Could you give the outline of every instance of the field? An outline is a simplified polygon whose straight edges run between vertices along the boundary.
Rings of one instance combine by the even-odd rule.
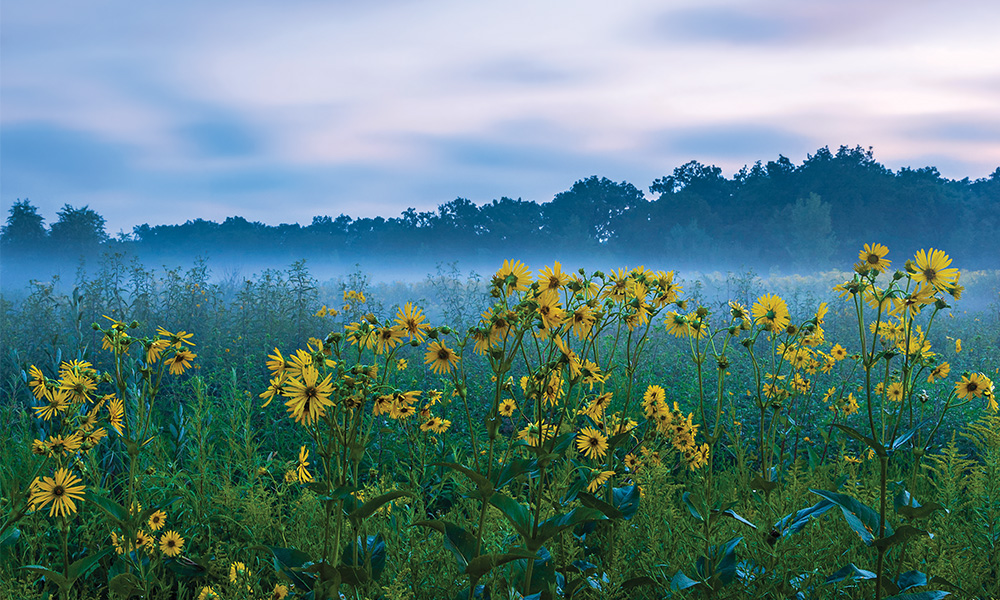
[[[214,278],[208,263],[159,272],[115,254],[64,290],[59,282],[35,282],[15,300],[0,298],[5,355],[1,367],[0,415],[10,433],[0,453],[0,598],[355,599],[584,598],[1000,598],[1000,418],[993,384],[1000,365],[1000,271],[959,272],[940,249],[904,253],[872,244],[841,272],[765,280],[750,272],[695,276],[644,268],[571,271],[557,263],[532,270],[512,259],[484,277],[444,266],[421,283],[378,283],[361,271],[321,284],[302,261],[250,277]],[[976,310],[961,308],[973,296]]]

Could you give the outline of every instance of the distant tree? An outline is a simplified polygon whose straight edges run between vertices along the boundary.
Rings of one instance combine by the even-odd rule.
[[[614,238],[619,221],[629,212],[643,208],[647,203],[642,192],[633,185],[627,182],[616,183],[609,179],[593,176],[576,182],[570,190],[557,194],[549,204],[544,206],[545,225],[550,233],[565,239],[567,243],[582,248],[586,247],[586,237],[592,243],[603,244]]]
[[[44,225],[44,218],[38,213],[38,209],[30,203],[28,199],[22,200],[18,199],[11,208],[5,225],[0,230],[0,244],[6,249],[17,250],[40,249],[45,242],[47,235]]]
[[[107,241],[108,236],[105,230],[105,219],[95,211],[86,206],[78,209],[66,203],[57,214],[59,218],[50,228],[50,242],[54,249],[61,252],[73,254],[89,253],[98,249],[101,243]]]
[[[837,248],[837,239],[833,226],[830,204],[823,201],[819,195],[812,193],[806,198],[799,198],[792,204],[785,206],[777,213],[774,225],[768,229],[774,233],[774,240],[780,243],[787,254],[789,263],[797,267],[812,266],[824,266],[830,263]]]

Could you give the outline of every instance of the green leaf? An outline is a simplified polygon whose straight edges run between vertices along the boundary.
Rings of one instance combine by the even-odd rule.
[[[861,580],[874,579],[878,576],[873,572],[860,569],[851,563],[827,577],[824,583],[827,584],[834,583],[848,579],[855,580]]]
[[[895,451],[912,438],[915,433],[922,427],[930,423],[930,419],[925,421],[906,431],[894,440],[889,451],[891,453]]]
[[[471,560],[464,570],[474,582],[480,579],[494,567],[516,560],[522,559],[526,560],[535,558],[535,554],[527,550],[517,549],[516,551],[501,554],[497,553],[479,556]]]
[[[580,492],[577,497],[585,507],[592,508],[599,510],[610,519],[618,519],[624,517],[624,513],[616,507],[601,500],[589,493],[584,492]]]
[[[693,579],[685,575],[682,571],[678,571],[672,579],[671,582],[671,590],[678,591],[687,589],[701,584],[702,582]]]
[[[904,524],[897,528],[892,535],[878,539],[874,541],[874,546],[879,549],[887,549],[910,538],[914,537],[927,536],[933,538],[933,534],[928,533],[928,532],[909,525]]]
[[[539,525],[536,536],[528,542],[528,550],[538,549],[545,541],[562,531],[590,521],[609,520],[603,512],[595,508],[580,507],[572,510],[568,513],[555,516],[545,520]]]
[[[620,588],[623,590],[629,590],[637,587],[646,586],[651,586],[656,585],[656,581],[647,576],[638,576],[627,580],[621,584]]]
[[[462,465],[456,463],[442,462],[429,463],[430,466],[443,466],[460,472],[467,476],[477,487],[482,498],[487,499],[494,491],[493,483],[489,481],[486,477],[479,473]]]
[[[527,508],[515,500],[511,497],[501,493],[494,493],[490,500],[490,504],[498,508],[524,540],[530,539],[531,535],[531,518]]]
[[[21,531],[17,528],[12,526],[1,534],[0,535],[0,547],[6,547],[15,544],[21,536]]]
[[[312,562],[310,558],[306,553],[295,549],[267,546],[266,548],[272,553],[275,569],[277,573],[293,582],[299,589],[308,590],[313,589],[314,575],[304,572],[304,567]]]
[[[468,566],[475,557],[477,541],[475,536],[463,528],[450,522],[441,520],[421,521],[412,525],[426,527],[437,530],[444,535],[444,547],[453,553],[460,567],[464,568]]]
[[[939,600],[948,596],[951,592],[941,591],[923,591],[925,592],[907,593],[899,594],[884,599],[886,600]]]
[[[865,435],[853,428],[842,424],[837,423],[833,425],[843,431],[848,435],[853,438],[864,443],[874,450],[879,456],[884,457],[888,456],[888,455],[884,446],[873,439]]]
[[[197,562],[189,558],[182,556],[165,560],[165,566],[171,571],[179,576],[187,578],[202,577],[208,575],[208,566],[202,562]]]
[[[406,491],[397,490],[376,497],[363,503],[363,504],[348,514],[349,518],[354,521],[360,521],[374,514],[379,508],[387,503],[402,497],[414,498],[414,494]]]
[[[810,488],[809,491],[829,500],[840,507],[845,519],[849,525],[861,538],[866,545],[871,546],[874,542],[876,533],[879,528],[879,514],[871,508],[852,497],[843,494]],[[886,521],[885,526],[886,537],[893,535],[893,528]]]
[[[728,509],[721,512],[721,514],[732,517],[734,519],[742,523],[747,525],[756,530],[757,526],[748,520],[734,512],[732,509]]]
[[[107,547],[94,555],[80,559],[70,564],[68,570],[70,581],[75,581],[78,577],[87,575],[91,569],[95,567],[99,560],[111,552],[111,547]]]
[[[749,482],[751,489],[756,490],[762,490],[767,494],[777,488],[778,484],[774,481],[766,480],[758,475]]]
[[[130,573],[120,573],[111,579],[108,585],[109,591],[118,596],[125,598],[143,594],[145,591],[140,580],[134,575]]]
[[[901,574],[898,576],[896,583],[902,593],[913,587],[919,587],[928,585],[928,580],[926,574],[916,570],[912,570]]]
[[[116,502],[97,493],[91,489],[85,490],[85,500],[95,505],[106,513],[115,523],[119,527],[124,527],[125,523],[128,519],[128,514],[124,507]]]
[[[682,495],[682,501],[687,507],[692,516],[698,520],[703,522],[704,518],[697,509],[694,505],[691,499],[692,494],[689,492],[684,492]]]
[[[503,488],[515,478],[526,473],[530,475],[538,469],[537,460],[531,459],[525,459],[515,458],[507,461],[499,471],[494,474],[494,489],[498,490]]]
[[[782,536],[793,534],[801,531],[810,520],[819,517],[835,505],[832,501],[825,499],[810,507],[802,509],[794,513],[785,516],[774,525],[774,529],[780,532]]]
[[[641,494],[639,487],[637,485],[614,488],[612,492],[612,499],[615,507],[621,511],[625,520],[630,520],[637,512],[640,504]]]
[[[941,504],[935,502],[931,502],[925,505],[921,505],[913,506],[903,505],[896,508],[897,512],[907,518],[912,519],[921,519],[929,516],[939,510],[943,510],[947,515],[951,512]]]
[[[29,565],[20,567],[20,569],[31,571],[43,576],[49,581],[54,583],[62,590],[68,590],[72,583],[62,574],[60,573],[39,565]]]

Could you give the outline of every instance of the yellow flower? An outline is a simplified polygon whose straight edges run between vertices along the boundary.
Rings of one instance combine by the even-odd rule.
[[[955,385],[955,391],[957,396],[962,399],[971,399],[979,397],[990,391],[990,386],[989,381],[982,373],[973,373],[962,377]]]
[[[565,313],[562,307],[558,293],[555,291],[545,291],[536,298],[537,306],[536,311],[541,321],[542,328],[546,330],[558,327],[563,321],[565,317]]]
[[[29,381],[29,385],[35,398],[40,400],[48,394],[48,387],[46,379],[40,370],[32,364],[29,369],[29,374],[31,378]]]
[[[175,334],[168,331],[161,327],[158,327],[157,334],[164,338],[167,338],[170,343],[177,348],[181,348],[182,344],[186,344],[192,346],[196,345],[189,339],[193,337],[193,333],[188,333],[184,331],[179,331]]]
[[[304,483],[312,482],[314,480],[311,474],[309,473],[307,468],[310,464],[308,461],[309,451],[304,445],[300,447],[296,470],[297,481]]]
[[[937,290],[947,290],[956,282],[959,276],[959,271],[955,268],[946,268],[953,262],[944,251],[932,249],[928,251],[919,250],[914,259],[916,269],[912,276],[914,281],[933,287]]]
[[[218,593],[214,590],[212,586],[204,586],[201,590],[197,599],[198,600],[218,600],[221,598]]]
[[[43,509],[46,505],[51,504],[49,516],[67,516],[76,513],[75,500],[83,501],[84,497],[85,487],[80,479],[65,468],[60,468],[55,472],[53,477],[36,478],[31,485],[31,491],[29,503],[34,510]]]
[[[576,440],[577,451],[589,458],[596,460],[605,456],[608,446],[607,438],[596,429],[589,427],[585,427],[580,432]]]
[[[859,260],[863,261],[869,269],[873,269],[884,274],[890,265],[891,261],[884,258],[888,252],[888,248],[881,244],[864,244],[864,248],[859,254]]]
[[[260,408],[266,408],[271,402],[275,396],[284,396],[284,386],[287,381],[287,375],[282,371],[270,380],[269,386],[267,390],[258,396],[267,400]]]
[[[962,350],[962,340],[959,338],[955,340],[955,352],[959,354]]]
[[[509,260],[505,260],[502,266],[493,277],[492,283],[505,297],[512,292],[526,291],[531,283],[531,272],[524,264],[519,261],[512,262]]]
[[[752,309],[752,314],[755,322],[761,324],[767,331],[777,332],[786,328],[790,322],[790,317],[785,301],[776,295],[766,294],[758,298]]]
[[[382,327],[375,330],[375,342],[376,354],[381,355],[394,348],[401,342],[405,334],[405,330],[399,325],[390,327]]]
[[[161,510],[158,510],[149,516],[148,523],[149,528],[153,531],[158,531],[164,527],[167,516],[165,512]]]
[[[328,398],[333,390],[331,380],[332,374],[328,374],[322,381],[317,382],[319,372],[314,368],[310,366],[303,370],[301,380],[292,376],[288,383],[286,395],[290,398],[285,404],[288,408],[288,412],[297,422],[307,426],[313,424],[317,419],[325,414],[325,407],[332,406],[333,402]]]
[[[286,368],[286,361],[279,350],[275,347],[274,354],[268,355],[268,359],[266,363],[267,368],[276,376],[278,376],[284,373]]]
[[[396,363],[396,369],[399,371],[403,371],[407,369],[408,367],[408,363],[406,359],[398,359]]]
[[[903,397],[903,386],[902,382],[894,382],[889,385],[886,394],[887,398],[893,401],[897,402],[902,401]]]
[[[284,600],[287,595],[288,595],[289,591],[288,587],[282,584],[276,584],[268,600]]]
[[[416,309],[411,303],[407,302],[402,309],[398,309],[395,321],[405,332],[409,336],[414,339],[419,343],[423,342],[425,332],[430,329],[429,325],[423,322],[425,318],[421,309]]]
[[[615,471],[604,471],[596,472],[595,470],[596,475],[590,482],[587,489],[589,493],[593,494],[602,486],[609,481],[612,476],[615,475]]]
[[[181,552],[185,541],[177,532],[170,530],[165,533],[160,537],[159,546],[164,555],[170,557],[177,557]]]
[[[153,364],[158,361],[163,351],[170,346],[169,340],[160,339],[152,342],[147,346],[146,355],[146,362],[149,364]]]
[[[230,583],[235,583],[239,580],[245,578],[249,579],[252,575],[252,572],[247,569],[245,563],[241,562],[235,562],[231,564],[229,576]]]
[[[946,362],[943,362],[938,365],[936,365],[927,378],[927,383],[934,383],[938,379],[945,379],[950,373],[950,364]]]
[[[500,402],[498,409],[499,414],[505,417],[509,417],[513,415],[513,414],[517,408],[515,401],[512,399],[505,399]]]
[[[178,375],[182,373],[191,366],[191,362],[197,355],[184,348],[176,349],[174,355],[164,360],[164,364],[169,365],[169,370],[172,375]]]
[[[556,433],[556,426],[551,424],[547,424],[542,421],[530,423],[519,432],[518,437],[523,440],[529,445],[538,447],[545,441],[551,438]]]
[[[441,342],[435,340],[430,343],[425,354],[424,363],[430,365],[431,371],[437,374],[443,374],[450,373],[452,368],[457,365],[458,359],[458,355],[452,350],[448,348]]]
[[[123,400],[116,398],[110,398],[108,405],[108,411],[109,415],[108,420],[108,424],[115,429],[119,436],[123,435],[124,417],[124,404]]]
[[[91,401],[90,393],[96,390],[97,383],[87,375],[71,370],[64,370],[61,374],[62,376],[59,388],[67,393],[71,402],[76,402]]]
[[[47,421],[56,416],[66,411],[69,405],[68,392],[61,389],[54,389],[46,393],[47,397],[48,403],[42,406],[32,408],[37,417]]]
[[[542,290],[560,290],[569,282],[569,275],[562,272],[560,262],[555,262],[553,267],[547,267],[543,268],[537,280]]]

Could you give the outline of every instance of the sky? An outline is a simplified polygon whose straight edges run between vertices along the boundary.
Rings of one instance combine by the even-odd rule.
[[[15,200],[28,198],[52,224],[60,207],[87,205],[104,216],[111,235],[142,223],[165,224],[238,215],[267,223],[310,223],[313,215],[396,216],[405,209],[431,210],[460,196],[480,204],[504,196],[544,202],[593,174],[645,188],[691,159],[721,167],[728,177],[744,166],[785,156],[798,163],[821,147],[872,146],[877,160],[889,168],[935,166],[949,179],[986,177],[1000,165],[1000,3],[983,1],[863,0],[521,1],[321,1],[161,2],[52,0],[44,2],[7,1],[0,10],[0,207],[5,215]]]

